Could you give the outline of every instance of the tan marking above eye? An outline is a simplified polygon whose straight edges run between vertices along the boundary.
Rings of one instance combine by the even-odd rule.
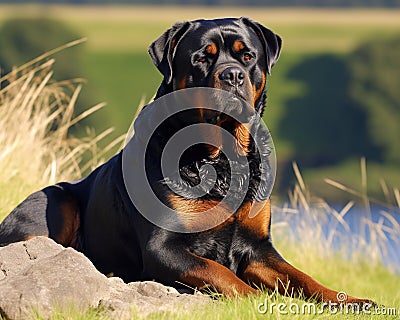
[[[207,45],[205,50],[206,50],[207,53],[212,55],[216,55],[218,50],[217,51],[217,46],[213,43],[208,45]]]
[[[243,42],[239,40],[236,40],[233,45],[233,48],[234,52],[239,52],[245,48],[245,46]]]

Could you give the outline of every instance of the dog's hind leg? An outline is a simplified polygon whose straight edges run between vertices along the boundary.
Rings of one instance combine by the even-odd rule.
[[[80,222],[78,202],[73,194],[60,185],[53,185],[30,195],[9,214],[0,225],[0,246],[4,246],[11,243],[26,240],[36,236],[46,236],[65,246],[77,247],[78,235],[77,237]]]

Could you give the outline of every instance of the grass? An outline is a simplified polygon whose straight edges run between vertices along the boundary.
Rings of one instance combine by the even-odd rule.
[[[308,267],[304,266],[304,258],[297,259],[303,261],[296,264],[305,270],[309,269],[311,263],[321,266],[321,270],[312,274],[327,285],[355,295],[368,297],[378,302],[380,306],[379,312],[386,312],[386,315],[374,314],[376,309],[372,309],[373,314],[361,314],[357,315],[337,312],[332,308],[332,313],[327,309],[323,311],[323,306],[311,300],[307,301],[282,296],[274,292],[265,292],[258,296],[250,296],[245,298],[227,299],[222,298],[209,304],[191,308],[190,312],[185,312],[178,309],[172,312],[153,313],[145,318],[150,320],[177,319],[215,319],[222,320],[241,319],[245,320],[260,319],[321,319],[331,317],[335,319],[398,319],[400,300],[397,284],[400,278],[381,266],[372,267],[367,264],[359,264],[355,265],[336,258],[316,258],[313,252],[309,252],[307,256],[311,258],[307,263]],[[54,313],[51,318],[59,320],[88,319],[110,319],[105,309],[90,309],[84,312],[73,309],[60,311]],[[278,310],[278,304],[283,304],[285,307]],[[133,311],[132,318],[136,320],[137,316]],[[312,307],[311,312],[307,312],[310,303]],[[44,319],[39,316],[34,319]],[[389,317],[388,312],[392,313]]]
[[[260,319],[318,319],[330,317],[337,319],[399,319],[393,313],[399,311],[394,307],[390,307],[386,306],[381,308],[380,312],[392,313],[392,316],[386,315],[377,315],[363,314],[357,315],[340,313],[333,308],[331,313],[329,309],[323,310],[322,304],[315,304],[311,301],[306,301],[284,297],[273,292],[271,293],[265,293],[257,297],[253,296],[239,299],[221,299],[217,302],[211,303],[207,305],[199,307],[193,306],[190,312],[172,312],[154,313],[142,319],[155,320],[174,319],[178,320],[183,319],[214,319],[222,320],[239,319],[247,320]],[[58,320],[85,319],[107,320],[111,319],[105,310],[91,309],[83,313],[71,308],[71,311],[55,312],[50,319]],[[133,311],[131,319],[140,319]],[[33,319],[42,320],[43,318],[38,315]],[[278,305],[284,305],[284,310],[281,306],[278,310]],[[393,299],[393,302],[395,306],[396,300]],[[370,311],[374,312],[375,308]]]
[[[2,217],[27,195],[38,189],[61,180],[71,180],[80,178],[83,173],[96,167],[101,161],[104,150],[98,150],[96,144],[110,133],[113,129],[108,129],[96,136],[92,130],[88,128],[86,137],[78,139],[69,134],[71,128],[89,115],[103,107],[104,103],[97,105],[74,117],[74,107],[82,87],[82,81],[78,79],[74,80],[57,82],[52,80],[52,68],[54,60],[45,60],[54,52],[50,52],[0,78],[0,83],[5,82],[10,83],[0,90],[0,143],[2,147],[0,151],[0,217]],[[72,43],[56,50],[60,50],[74,44]],[[89,161],[84,162],[88,157]]]
[[[161,76],[155,68],[152,68],[152,63],[146,53],[116,53],[94,52],[85,57],[84,62],[90,76],[86,88],[90,96],[95,96],[101,101],[108,101],[107,106],[102,114],[107,115],[98,120],[93,117],[91,123],[101,123],[102,127],[106,128],[118,123],[120,124],[120,133],[127,131],[135,113],[139,103],[143,96],[147,101],[153,96],[157,88],[157,84],[161,82]],[[122,103],[112,98],[114,96],[127,97]],[[107,66],[108,72],[107,76],[104,76],[104,70],[98,66]],[[139,86],[141,93],[137,95],[131,95],[132,91],[136,91]],[[120,69],[124,69],[123,73]]]
[[[332,186],[326,184],[325,179],[331,179],[343,182],[352,188],[360,188],[360,182],[359,159],[350,159],[337,166],[332,166],[321,168],[318,170],[309,170],[304,173],[304,179],[306,180],[309,187],[315,193],[322,198],[328,199],[333,203],[343,203],[344,201],[352,199],[352,195]],[[400,173],[397,166],[382,166],[381,164],[373,162],[367,162],[368,192],[369,196],[385,202],[386,196],[382,184],[388,185],[394,188],[399,185],[400,177]],[[393,194],[389,197],[393,200]]]

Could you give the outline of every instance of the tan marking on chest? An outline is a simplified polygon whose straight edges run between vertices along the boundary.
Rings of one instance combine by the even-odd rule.
[[[235,221],[242,227],[248,230],[260,239],[265,238],[269,236],[269,227],[271,218],[270,199],[263,202],[254,203],[248,202],[244,204],[237,210],[236,215],[232,215],[232,210],[226,204],[213,200],[206,201],[193,199],[186,199],[172,193],[168,198],[169,203],[172,209],[179,212],[182,224],[189,230],[194,229],[202,229],[206,230],[211,229],[215,230],[220,229],[229,224]],[[207,228],[212,224],[213,228]]]
[[[249,152],[249,148],[251,140],[250,130],[251,126],[250,124],[239,124],[235,129],[234,131],[234,135],[236,139],[236,145],[235,145],[237,153],[242,156],[246,156]]]
[[[185,76],[180,80],[179,85],[179,89],[185,89],[186,87],[186,76]]]
[[[212,200],[207,201],[194,199],[187,199],[172,193],[168,198],[168,201],[171,208],[179,213],[179,217],[182,224],[189,230],[197,230],[202,229],[206,230],[210,229],[209,226],[213,226],[212,229],[219,229],[228,224],[234,221],[234,217],[227,206],[227,205],[218,201]]]
[[[271,217],[270,199],[262,202],[252,204],[254,203],[248,202],[241,206],[237,212],[237,220],[239,224],[243,227],[247,229],[261,239],[268,237],[269,233],[269,228]]]

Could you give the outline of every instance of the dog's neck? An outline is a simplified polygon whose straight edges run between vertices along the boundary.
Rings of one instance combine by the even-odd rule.
[[[172,83],[168,84],[166,83],[165,79],[163,79],[158,89],[154,99],[156,100],[157,99],[169,93],[173,92]]]
[[[223,151],[214,158],[204,152],[208,149],[203,145],[197,145],[184,154],[179,164],[179,173],[181,180],[173,181],[167,177],[163,177],[165,183],[174,185],[176,189],[181,190],[180,194],[188,198],[193,198],[192,188],[200,184],[203,174],[202,169],[209,165],[213,167],[216,173],[216,179],[214,187],[201,199],[206,200],[222,200],[229,192],[239,197],[244,197],[244,201],[262,201],[267,199],[272,182],[271,177],[268,173],[272,172],[269,161],[262,161],[268,157],[271,151],[269,144],[269,133],[262,126],[258,126],[255,133],[257,141],[262,141],[256,147],[252,141],[251,150],[246,156],[239,156],[233,160],[227,158]],[[245,196],[243,193],[242,184],[248,184]],[[234,170],[237,173],[233,174]],[[263,171],[260,170],[261,166]]]

